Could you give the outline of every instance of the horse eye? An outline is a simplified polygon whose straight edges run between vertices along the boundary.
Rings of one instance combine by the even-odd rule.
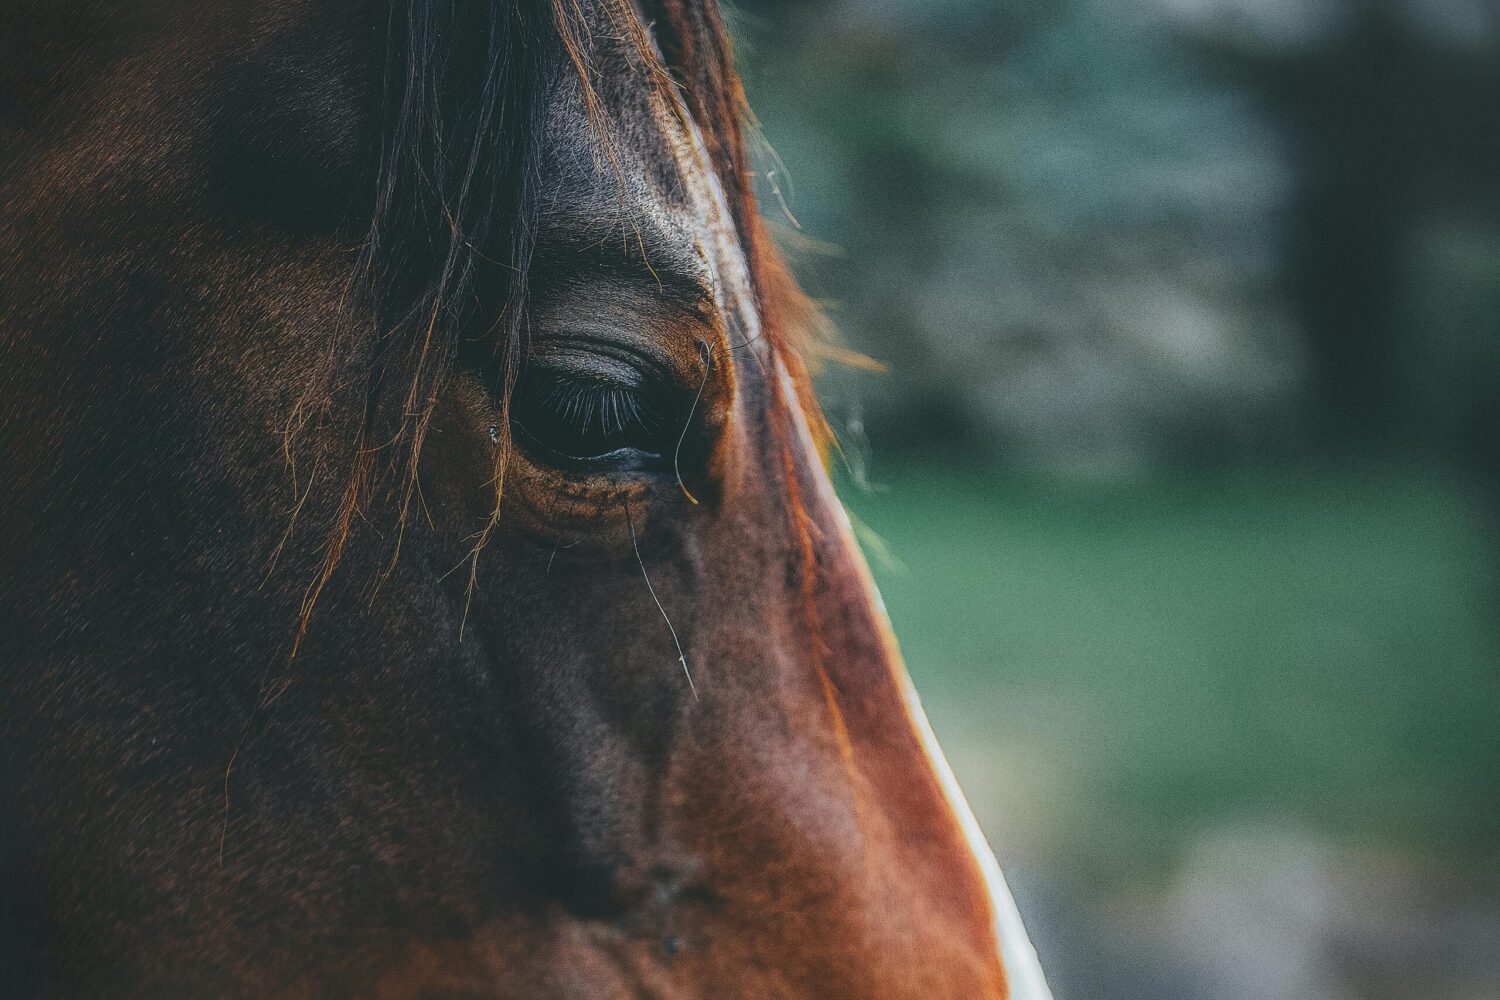
[[[596,374],[579,374],[529,364],[514,388],[510,406],[511,422],[520,442],[537,458],[554,465],[591,471],[656,471],[671,444],[663,441],[665,424],[660,404],[654,403],[647,388],[609,379]]]

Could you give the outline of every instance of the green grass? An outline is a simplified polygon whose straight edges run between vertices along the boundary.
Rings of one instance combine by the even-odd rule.
[[[1197,835],[1219,824],[1268,821],[1306,826],[1341,840],[1437,854],[1482,854],[1500,844],[1500,800],[1493,778],[1500,744],[1500,609],[1491,601],[1497,556],[1487,544],[1481,514],[1487,499],[1449,470],[1419,466],[1371,464],[1280,469],[1105,491],[1052,487],[975,473],[904,467],[885,474],[876,493],[842,490],[853,514],[882,538],[902,568],[870,556],[912,673],[960,778],[1003,860],[1015,853],[1105,879],[1145,878],[1170,866]]]

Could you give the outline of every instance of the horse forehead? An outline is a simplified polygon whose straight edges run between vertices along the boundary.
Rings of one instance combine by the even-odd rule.
[[[653,264],[695,277],[710,292],[734,342],[759,342],[760,323],[748,260],[723,188],[713,168],[698,124],[677,92],[651,86],[631,60],[616,51],[605,55],[605,66],[612,83],[592,110],[583,84],[569,66],[556,74],[548,95],[545,124],[538,137],[539,173],[543,181],[540,203],[541,238],[552,227],[592,240],[618,240]]]

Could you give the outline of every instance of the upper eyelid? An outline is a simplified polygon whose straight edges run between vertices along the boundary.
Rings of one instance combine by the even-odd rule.
[[[662,233],[649,223],[638,227],[641,254],[622,249],[619,239],[598,237],[596,221],[563,214],[550,218],[545,228],[548,235],[538,246],[532,269],[540,281],[571,282],[582,272],[614,278],[666,298],[680,308],[701,310],[705,304],[716,311],[716,286],[701,249]]]
[[[650,379],[640,372],[629,369],[614,370],[558,363],[556,358],[528,359],[522,371],[523,379],[528,370],[562,379],[578,382],[587,382],[621,389],[638,390],[645,388]]]
[[[532,343],[523,362],[522,377],[526,366],[535,366],[574,377],[591,379],[641,390],[659,388],[679,392],[690,392],[698,386],[665,357],[658,357],[632,346],[594,336],[573,334],[543,338]]]

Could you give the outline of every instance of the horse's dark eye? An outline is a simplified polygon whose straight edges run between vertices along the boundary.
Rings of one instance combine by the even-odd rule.
[[[666,422],[660,400],[653,400],[647,388],[597,372],[575,372],[547,365],[528,365],[516,385],[511,400],[511,421],[520,442],[537,458],[553,464],[593,471],[655,471],[672,445],[663,440]]]

